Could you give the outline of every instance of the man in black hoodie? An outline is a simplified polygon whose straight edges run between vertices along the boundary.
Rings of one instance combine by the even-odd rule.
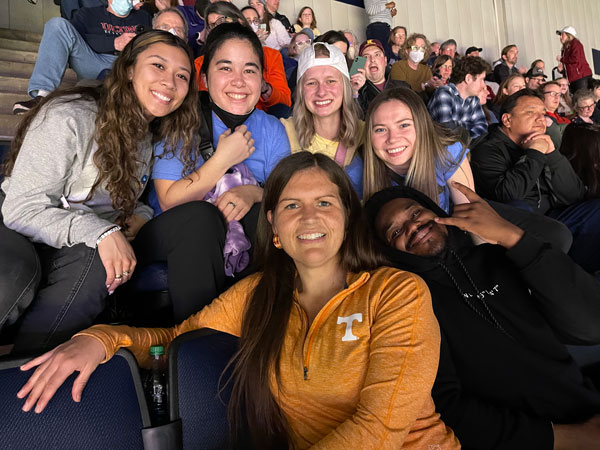
[[[472,148],[471,164],[477,190],[485,198],[523,208],[539,214],[545,214],[565,224],[573,234],[573,244],[569,253],[576,262],[591,273],[600,272],[600,199],[584,200],[585,186],[576,174],[567,158],[556,149],[550,137],[546,134],[546,108],[539,94],[525,88],[510,96],[502,105],[500,123],[489,127],[489,133]]]
[[[600,284],[563,253],[501,218],[469,188],[456,184],[471,202],[456,206],[451,218],[425,195],[408,187],[392,187],[377,193],[368,201],[366,208],[384,254],[393,266],[417,273],[427,282],[442,335],[439,370],[432,393],[437,409],[445,423],[453,429],[465,449],[594,449],[600,440],[600,394],[574,362],[564,344],[595,344],[600,342]],[[492,244],[474,245],[467,231]]]

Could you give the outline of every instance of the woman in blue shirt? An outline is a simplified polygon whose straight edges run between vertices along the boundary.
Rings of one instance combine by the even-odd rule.
[[[155,146],[155,160],[152,174],[153,184],[149,202],[155,211],[155,228],[148,233],[145,251],[166,253],[166,259],[169,266],[169,288],[175,321],[180,321],[205,306],[223,290],[226,279],[224,249],[229,244],[228,225],[233,221],[239,222],[251,242],[254,235],[259,207],[263,193],[262,185],[278,161],[290,153],[289,143],[284,128],[277,119],[255,108],[261,94],[263,62],[263,52],[257,36],[249,27],[236,23],[223,23],[210,32],[206,41],[202,75],[209,93],[201,101],[204,123],[199,146],[185,149],[169,150],[163,141]],[[256,182],[236,185],[223,192],[214,189],[241,162]],[[165,251],[167,245],[178,249]],[[211,197],[214,205],[204,200]]]
[[[457,181],[474,189],[473,175],[467,156],[468,151],[449,130],[433,122],[423,102],[418,95],[407,89],[399,88],[385,91],[376,98],[370,106],[366,121],[366,142],[364,150],[364,163],[363,200],[367,200],[375,193],[394,184],[406,184],[428,195],[445,211],[449,212],[451,199],[454,204],[466,203],[466,199],[460,192],[451,186],[451,181]]]

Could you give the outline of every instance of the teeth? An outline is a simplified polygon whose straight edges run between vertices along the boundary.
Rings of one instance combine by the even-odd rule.
[[[331,100],[328,100],[324,101],[317,101],[314,103],[320,106],[327,105],[331,103],[333,101]]]
[[[406,146],[396,148],[387,150],[388,153],[390,154],[394,154],[399,153],[405,150],[406,148]]]
[[[227,95],[232,98],[238,100],[244,99],[248,96],[244,94],[242,94],[228,93]]]
[[[313,240],[318,239],[325,236],[325,234],[321,233],[310,233],[312,234],[307,234],[299,235],[298,238],[302,240]]]
[[[164,101],[170,102],[171,100],[171,98],[159,93],[160,92],[152,91],[153,95],[154,95],[160,99]]]

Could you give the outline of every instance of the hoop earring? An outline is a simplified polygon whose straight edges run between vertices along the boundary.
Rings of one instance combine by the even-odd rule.
[[[274,234],[273,237],[273,244],[277,249],[281,249],[282,247],[279,237],[277,234]]]

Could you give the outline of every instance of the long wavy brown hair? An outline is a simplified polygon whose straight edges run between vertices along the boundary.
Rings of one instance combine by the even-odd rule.
[[[373,147],[372,138],[374,114],[380,106],[390,101],[398,101],[406,105],[412,113],[416,136],[414,151],[406,177],[406,185],[414,188],[427,195],[438,204],[440,188],[436,179],[436,170],[445,170],[455,164],[450,158],[446,147],[457,142],[459,138],[449,130],[433,121],[430,116],[422,99],[410,89],[402,88],[395,88],[383,92],[374,99],[369,106],[365,122],[365,143],[363,153],[364,162],[363,185],[363,199],[365,203],[374,193],[393,185],[389,172],[390,170],[386,165],[377,155]],[[458,159],[462,161],[462,154]]]
[[[304,170],[317,168],[327,174],[330,180],[338,187],[345,213],[345,238],[339,250],[340,264],[345,271],[356,272],[373,269],[380,265],[367,233],[367,228],[360,202],[346,174],[338,164],[327,156],[303,151],[291,155],[281,160],[271,173],[265,185],[262,208],[258,223],[255,257],[256,266],[262,273],[261,279],[250,297],[243,316],[239,350],[233,358],[233,386],[229,408],[233,448],[277,449],[290,448],[288,424],[271,390],[269,382],[273,369],[278,386],[280,383],[280,356],[293,303],[296,275],[295,261],[283,251],[273,246],[273,230],[267,218],[268,210],[274,214],[282,192],[294,174]]]
[[[87,198],[92,198],[94,191],[100,186],[104,186],[109,193],[113,207],[119,212],[121,221],[133,214],[141,187],[137,175],[138,151],[139,144],[151,131],[153,143],[163,140],[166,148],[175,149],[179,144],[184,148],[192,148],[196,140],[198,123],[197,100],[198,95],[195,80],[193,57],[190,49],[184,41],[168,32],[153,30],[137,35],[123,50],[114,63],[111,72],[99,88],[79,87],[55,91],[24,116],[18,127],[8,156],[2,168],[2,173],[7,176],[11,174],[24,139],[34,118],[58,102],[64,103],[82,99],[95,101],[98,109],[95,125],[94,137],[98,146],[93,158],[94,163],[98,170],[98,176]],[[182,49],[189,58],[191,70],[188,93],[180,107],[167,116],[155,119],[149,124],[137,97],[130,79],[131,70],[136,64],[138,55],[151,46],[160,43]]]

